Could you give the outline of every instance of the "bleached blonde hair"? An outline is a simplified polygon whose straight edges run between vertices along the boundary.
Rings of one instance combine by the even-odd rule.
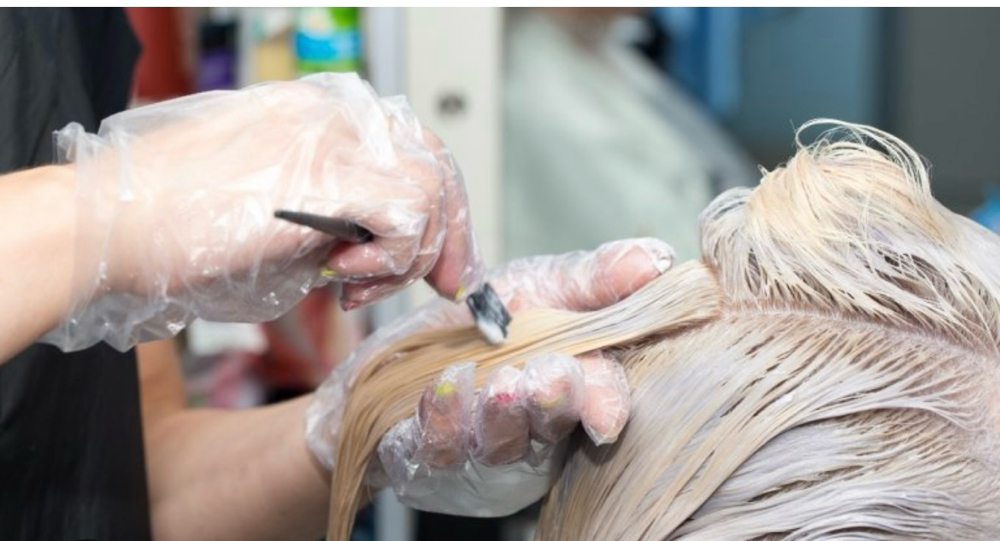
[[[839,127],[799,151],[786,165],[766,174],[758,188],[733,190],[719,197],[702,215],[703,259],[724,293],[725,306],[718,318],[685,334],[632,347],[623,357],[633,387],[634,412],[625,433],[616,445],[607,448],[577,447],[543,511],[537,540],[904,540],[1000,540],[997,385],[1000,238],[945,208],[932,198],[925,167],[914,151],[893,136],[869,127],[836,123]]]
[[[617,444],[596,449],[577,437],[563,473],[546,502],[537,534],[539,541],[840,539],[1000,539],[997,449],[998,304],[1000,285],[992,266],[1000,260],[1000,243],[993,234],[945,209],[931,197],[926,170],[919,157],[900,140],[872,128],[835,122],[837,128],[799,151],[785,166],[766,174],[758,188],[727,191],[705,210],[702,220],[703,259],[680,265],[621,303],[594,313],[538,311],[516,316],[508,343],[498,350],[480,344],[473,330],[426,333],[393,344],[357,375],[346,405],[334,472],[329,539],[345,541],[351,525],[343,520],[359,505],[362,476],[382,434],[413,411],[421,392],[444,366],[460,360],[475,360],[480,382],[497,365],[518,365],[534,353],[552,350],[575,354],[599,348],[617,348],[633,386],[634,415]]]

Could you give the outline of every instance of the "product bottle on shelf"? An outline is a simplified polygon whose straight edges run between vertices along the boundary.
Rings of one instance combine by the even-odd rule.
[[[361,48],[359,30],[359,7],[311,7],[298,9],[294,35],[294,47],[297,71],[302,74],[331,71],[349,72],[361,70]]]

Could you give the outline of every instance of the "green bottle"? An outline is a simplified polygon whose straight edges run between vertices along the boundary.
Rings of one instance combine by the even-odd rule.
[[[355,72],[360,70],[359,7],[311,7],[297,9],[294,42],[296,68],[300,75],[325,71]]]

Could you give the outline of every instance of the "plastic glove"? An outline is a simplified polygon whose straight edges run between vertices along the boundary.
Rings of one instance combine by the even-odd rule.
[[[123,350],[137,341],[173,335],[196,317],[219,321],[254,322],[270,320],[287,311],[312,288],[334,280],[344,282],[341,302],[349,308],[377,299],[424,277],[443,295],[450,297],[479,288],[483,271],[472,234],[461,176],[449,153],[432,134],[423,129],[403,99],[380,99],[366,83],[353,74],[319,74],[295,81],[259,85],[238,91],[204,93],[127,111],[104,120],[98,134],[88,134],[76,123],[56,133],[62,159],[72,162],[78,182],[78,219],[73,310],[46,340],[68,350],[86,347],[103,339]],[[351,219],[374,233],[376,239],[361,246],[335,242],[325,235],[273,218],[278,208]]]
[[[552,353],[529,359],[522,371],[512,367],[499,368],[479,391],[473,388],[473,364],[461,362],[443,371],[436,383],[426,390],[414,416],[395,425],[381,440],[378,450],[380,468],[369,473],[368,483],[376,488],[391,485],[402,503],[426,511],[481,517],[510,515],[543,497],[561,464],[561,442],[580,422],[595,444],[613,443],[627,420],[630,406],[629,391],[622,367],[604,352],[593,352],[579,358]],[[583,311],[595,310],[619,301],[667,270],[674,256],[670,247],[656,239],[640,239],[607,243],[595,251],[529,258],[511,263],[491,275],[490,281],[515,317],[517,312],[543,307]],[[369,337],[319,388],[307,413],[307,442],[317,459],[331,469],[344,400],[353,374],[381,348],[411,334],[432,329],[473,323],[467,309],[438,299]]]

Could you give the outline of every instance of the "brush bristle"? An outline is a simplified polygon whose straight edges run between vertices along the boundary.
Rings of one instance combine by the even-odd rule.
[[[503,343],[507,335],[507,327],[511,320],[511,316],[504,306],[500,298],[492,287],[487,282],[481,289],[468,297],[467,302],[480,333],[487,342],[493,345],[498,345]]]
[[[488,320],[484,318],[480,318],[476,320],[476,324],[480,333],[485,340],[492,345],[500,345],[506,340],[506,332],[497,322]]]

